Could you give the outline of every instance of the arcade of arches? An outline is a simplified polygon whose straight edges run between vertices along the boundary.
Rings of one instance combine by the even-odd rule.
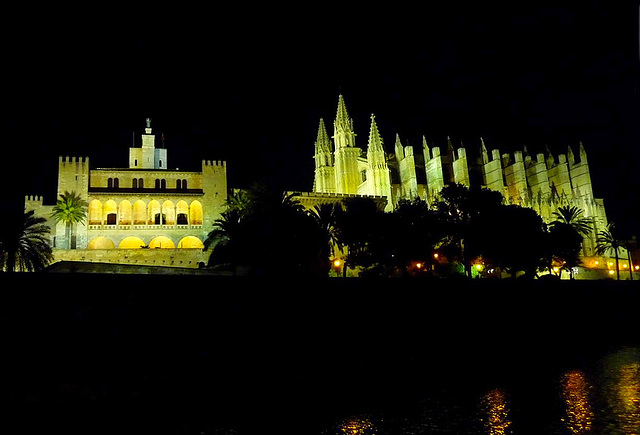
[[[195,200],[188,204],[185,200],[181,200],[176,203],[166,200],[162,204],[156,200],[152,200],[147,203],[139,199],[133,203],[125,199],[117,203],[113,200],[108,200],[104,203],[95,199],[90,202],[88,209],[88,222],[89,228],[96,228],[116,226],[125,229],[129,228],[138,229],[171,228],[178,229],[201,228],[203,220],[203,210],[202,205],[199,201]],[[88,249],[131,249],[148,248],[187,249],[194,248],[203,249],[203,243],[197,236],[184,236],[176,244],[170,237],[159,235],[150,240],[148,245],[138,236],[130,236],[123,238],[118,244],[111,239],[104,236],[95,237],[88,243]]]
[[[202,225],[203,215],[202,205],[197,199],[188,204],[182,199],[176,203],[166,200],[161,204],[156,200],[152,200],[148,204],[141,200],[137,200],[133,204],[127,200],[122,200],[118,205],[114,200],[109,200],[104,203],[95,199],[89,204],[88,213],[88,225],[118,225],[122,226],[133,225],[184,225],[195,226]]]
[[[166,236],[157,236],[152,239],[147,246],[143,240],[136,236],[129,236],[122,239],[117,246],[118,249],[135,249],[148,248],[152,249],[156,248],[175,249],[176,246],[172,239]],[[178,241],[177,249],[202,249],[204,246],[202,242],[198,237],[192,236],[185,236]],[[88,249],[116,249],[116,244],[110,239],[104,236],[99,236],[92,239],[88,245]]]

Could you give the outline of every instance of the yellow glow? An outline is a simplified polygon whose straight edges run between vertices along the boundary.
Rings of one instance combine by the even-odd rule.
[[[433,256],[436,260],[437,259],[439,258],[439,254],[438,253],[434,253]]]
[[[640,266],[636,265],[635,268],[635,270],[640,270]]]
[[[418,263],[420,262],[416,263],[416,268],[420,269],[421,267],[422,269],[422,263]]]
[[[107,238],[103,236],[98,236],[91,240],[88,244],[88,249],[115,249],[115,245],[112,241]]]
[[[609,266],[613,266],[613,263],[611,262],[608,263]]]
[[[627,264],[623,264],[623,268],[628,268],[628,265]]]
[[[553,267],[553,271],[557,273],[559,270],[559,268],[557,267]]]
[[[608,272],[611,276],[612,275],[615,273],[613,270],[609,270]]]
[[[340,267],[341,263],[340,260],[336,260],[338,259],[334,260],[333,265],[336,267]]]
[[[165,236],[158,236],[151,240],[149,244],[149,248],[153,248],[174,249],[175,247],[173,241],[169,238]]]
[[[351,418],[343,422],[340,426],[340,430],[342,434],[349,435],[375,435],[377,432],[375,427],[371,421],[367,418],[355,417],[356,418]]]
[[[124,238],[119,244],[118,247],[120,249],[139,249],[146,245],[145,244],[143,240],[137,237],[131,236]]]
[[[489,435],[503,435],[507,434],[508,428],[512,423],[509,419],[509,408],[505,392],[500,389],[495,389],[485,394],[482,400],[483,407],[487,417],[485,421],[486,428]]]
[[[590,433],[594,415],[589,402],[589,391],[591,388],[584,373],[578,370],[574,370],[564,374],[561,380],[562,390],[562,394],[565,404],[566,418],[561,419],[573,434],[583,434]]]
[[[475,266],[478,271],[481,270],[483,266],[480,264],[476,264]]]
[[[599,261],[596,260],[594,263],[596,266],[599,265]]]
[[[194,236],[187,236],[180,240],[178,244],[178,248],[189,249],[200,249],[204,248],[202,241],[198,238]]]

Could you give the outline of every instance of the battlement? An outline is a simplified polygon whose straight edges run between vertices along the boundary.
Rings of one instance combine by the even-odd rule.
[[[25,202],[31,202],[42,203],[43,201],[43,197],[40,195],[26,195],[25,198]]]
[[[226,166],[226,162],[222,160],[202,160],[202,165],[205,166],[218,166],[222,167]]]
[[[66,156],[59,156],[59,163],[77,163],[88,164],[89,162],[89,157],[80,157],[70,156],[72,157]]]

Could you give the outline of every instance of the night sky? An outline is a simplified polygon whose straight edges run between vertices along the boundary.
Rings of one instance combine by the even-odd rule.
[[[508,152],[526,147],[532,155],[549,147],[555,155],[582,141],[587,151],[595,195],[604,199],[608,217],[629,234],[640,234],[639,217],[631,215],[640,203],[639,105],[638,4],[590,1],[550,7],[541,4],[456,2],[451,6],[420,4],[404,10],[386,4],[355,9],[343,4],[319,3],[308,6],[227,6],[147,8],[143,10],[119,9],[110,5],[92,9],[6,10],[3,32],[3,162],[10,161],[3,186],[18,195],[44,194],[46,203],[54,203],[58,155],[90,156],[92,167],[127,167],[133,132],[138,146],[146,117],[151,117],[158,147],[163,132],[170,167],[198,171],[201,159],[227,160],[230,187],[246,187],[254,181],[272,177],[291,190],[311,190],[313,179],[313,153],[319,118],[323,116],[330,134],[340,92],[355,123],[357,145],[366,149],[371,112],[375,115],[389,153],[398,132],[404,144],[420,148],[423,134],[431,146],[446,146],[446,136],[475,154],[482,136],[488,148]]]

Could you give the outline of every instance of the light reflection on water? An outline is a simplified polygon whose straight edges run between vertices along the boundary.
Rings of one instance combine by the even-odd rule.
[[[561,419],[572,434],[586,434],[591,431],[594,416],[590,402],[589,393],[592,388],[584,372],[577,370],[572,370],[562,375],[561,384],[562,397],[564,401],[566,416]]]
[[[556,389],[543,394],[539,392],[532,393],[533,399],[524,404],[517,401],[530,392],[520,390],[516,396],[511,394],[511,387],[489,388],[469,401],[463,396],[470,391],[460,391],[457,404],[448,399],[429,399],[424,402],[422,411],[417,414],[391,417],[380,414],[372,414],[366,417],[356,416],[342,420],[332,429],[322,432],[331,435],[426,435],[434,434],[513,435],[535,434],[544,435],[605,435],[609,434],[640,435],[640,348],[623,348],[603,358],[596,364],[588,364],[583,368],[575,368],[559,374],[556,380]],[[514,408],[532,407],[516,413]],[[551,403],[557,403],[559,407],[546,407]]]
[[[493,389],[484,395],[482,399],[481,406],[484,412],[484,427],[488,435],[505,435],[509,433],[509,428],[512,423],[510,419],[510,412],[506,392],[502,389]]]
[[[600,410],[604,417],[602,427],[602,433],[640,434],[640,349],[624,349],[605,358],[602,366],[603,374],[600,380],[601,398]]]

